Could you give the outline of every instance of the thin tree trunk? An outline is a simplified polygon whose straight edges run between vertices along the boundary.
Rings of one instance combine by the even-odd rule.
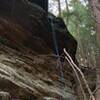
[[[96,69],[97,82],[96,80],[97,89],[100,85],[100,60],[99,62],[100,58],[100,0],[88,0],[90,5],[91,9],[95,22],[96,33],[96,37],[98,49],[96,53],[96,67],[97,71]],[[98,89],[98,91],[96,93],[96,100],[100,100],[100,89]]]
[[[69,11],[68,2],[69,1],[65,0],[66,8],[67,13],[71,12]],[[66,23],[68,24],[68,17],[67,15],[67,19]]]
[[[61,5],[60,0],[56,0],[58,1],[58,5],[59,17],[61,17]]]
[[[100,49],[100,0],[88,0],[91,8],[92,13],[94,17],[93,17],[95,21],[96,25],[95,23],[96,28],[95,26],[96,30],[96,35],[97,43]]]

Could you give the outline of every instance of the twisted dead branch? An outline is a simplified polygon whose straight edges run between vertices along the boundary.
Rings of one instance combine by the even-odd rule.
[[[82,79],[84,81],[86,88],[87,88],[88,92],[89,93],[91,100],[96,100],[90,88],[89,88],[89,86],[82,71],[78,68],[78,66],[74,63],[74,61],[72,60],[71,56],[68,53],[64,47],[64,52],[66,55],[65,55],[65,58],[69,63],[71,65],[72,68],[75,68],[73,69],[75,73],[75,75],[77,71],[79,72],[82,78]],[[81,85],[80,86],[82,86],[82,84],[80,83]],[[77,77],[79,77],[79,75]],[[81,88],[82,89],[82,87]],[[84,95],[84,96],[86,96]],[[79,81],[79,80],[78,80]],[[83,91],[83,90],[82,90]],[[85,97],[84,98],[85,98]]]
[[[79,77],[78,73],[70,61],[66,56],[65,58],[69,63],[74,71],[78,81],[80,86],[80,88],[82,92],[84,99],[84,100],[88,100],[86,98],[86,95],[82,85]]]

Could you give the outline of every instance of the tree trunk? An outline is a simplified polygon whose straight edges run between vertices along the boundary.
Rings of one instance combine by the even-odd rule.
[[[67,13],[69,13],[68,1],[66,0],[65,0],[66,8]],[[67,21],[66,22],[68,26],[68,15],[67,17]]]
[[[91,9],[95,22],[96,35],[97,45],[98,49],[96,53],[96,65],[97,69],[96,67],[97,71],[96,70],[97,76],[96,74],[97,77],[97,82],[96,80],[97,85],[96,83],[97,87],[100,87],[100,64],[99,60],[100,56],[100,0],[88,0],[90,5]],[[96,93],[96,100],[100,100],[100,89],[98,89],[98,91]]]
[[[58,1],[58,5],[59,17],[61,17],[61,5],[60,0],[56,0]]]
[[[68,1],[66,0],[65,0],[66,6],[66,11],[69,11],[68,5]]]
[[[96,25],[96,37],[98,46],[100,47],[100,1],[98,0],[89,0],[89,3],[94,17],[95,23],[96,21],[95,27]]]

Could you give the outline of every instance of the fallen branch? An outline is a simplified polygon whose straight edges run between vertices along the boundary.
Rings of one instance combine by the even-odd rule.
[[[86,94],[85,93],[82,85],[78,74],[76,70],[70,61],[66,56],[65,58],[69,63],[74,71],[78,81],[80,86],[80,88],[82,92],[84,99],[84,100],[88,100],[86,98]]]
[[[90,89],[88,84],[83,73],[74,62],[71,57],[68,53],[64,47],[64,53],[66,54],[65,59],[70,63],[71,67],[74,66],[74,67],[80,74],[84,82],[89,94],[90,94],[90,96],[92,100],[96,100],[92,93],[91,89]]]

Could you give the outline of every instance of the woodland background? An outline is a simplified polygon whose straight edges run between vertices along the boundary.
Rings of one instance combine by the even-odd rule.
[[[77,57],[78,61],[81,66],[86,66],[84,67],[95,69],[96,67],[96,73],[97,79],[96,84],[97,82],[97,88],[99,88],[100,86],[100,0],[50,0],[49,5],[49,12],[55,13],[54,14],[57,16],[59,16],[63,18],[71,34],[75,37],[78,42]],[[100,100],[100,90],[98,89],[96,93],[96,100]]]

